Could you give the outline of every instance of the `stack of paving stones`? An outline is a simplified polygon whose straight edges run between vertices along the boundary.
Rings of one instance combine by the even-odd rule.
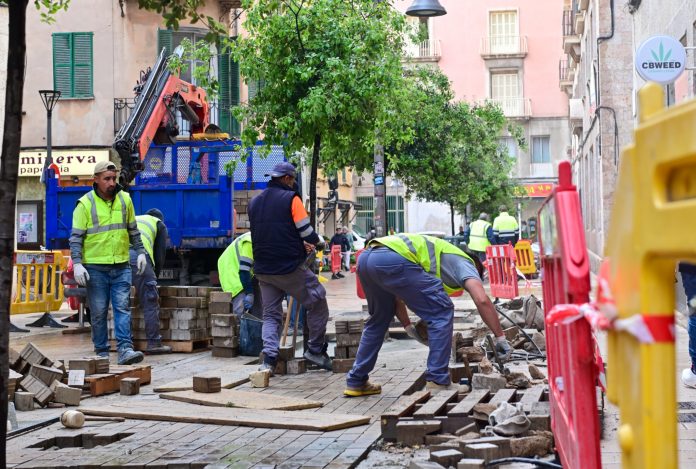
[[[521,392],[517,389],[505,388],[495,391],[487,389],[475,389],[470,392],[462,392],[457,385],[450,390],[442,390],[434,394],[426,390],[404,396],[381,415],[382,439],[411,446],[418,445],[428,445],[430,452],[430,461],[414,461],[410,467],[435,469],[440,467],[483,468],[490,460],[508,457],[530,457],[548,455],[553,451],[553,436],[550,430],[550,415],[547,388],[541,385]],[[485,429],[489,424],[489,414],[505,401],[521,406],[531,423],[529,429],[514,437],[488,436]]]
[[[42,407],[63,407],[67,405],[79,405],[82,389],[70,387],[62,382],[67,378],[66,369],[63,362],[55,360],[49,357],[38,347],[32,343],[28,343],[19,353],[10,347],[9,354],[10,377],[8,383],[8,398],[15,403],[15,409],[22,411],[33,410],[36,404]]]
[[[364,319],[341,319],[335,321],[336,344],[335,353],[335,357],[333,360],[333,372],[338,373],[347,373],[353,366],[364,327]]]
[[[210,293],[208,308],[212,325],[211,334],[213,341],[212,356],[229,358],[238,356],[239,338],[239,318],[232,310],[232,300],[231,293],[227,292],[216,291]]]
[[[261,193],[261,190],[249,190],[245,191],[234,191],[234,206],[237,213],[238,220],[236,225],[239,233],[247,231],[250,227],[250,224],[248,216],[248,205],[250,200],[257,195]]]
[[[209,345],[211,334],[211,320],[209,312],[209,301],[211,293],[220,291],[220,288],[177,286],[164,286],[158,288],[160,300],[160,333],[163,343],[171,346],[175,352],[188,352]],[[131,288],[131,331],[134,343],[134,348],[141,350],[145,349],[147,345],[144,314],[138,303],[135,288]],[[109,331],[109,336],[112,341],[112,350],[115,345],[115,338],[113,320],[113,316],[110,310],[108,323]],[[186,342],[188,346],[178,345]]]

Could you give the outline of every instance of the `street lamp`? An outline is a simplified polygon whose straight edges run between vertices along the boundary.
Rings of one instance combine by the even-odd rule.
[[[447,13],[444,7],[440,5],[439,0],[414,0],[413,4],[406,10],[406,14],[410,16],[421,17],[426,17],[443,16]]]
[[[53,164],[52,155],[52,125],[51,121],[52,117],[52,111],[62,92],[55,90],[38,90],[47,113],[47,149],[42,176],[42,182],[45,182],[47,176],[46,172],[51,164]]]

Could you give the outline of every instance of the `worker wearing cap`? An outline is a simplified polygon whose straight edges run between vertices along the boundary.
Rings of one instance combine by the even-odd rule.
[[[481,262],[485,262],[486,258],[486,248],[492,244],[495,244],[495,235],[491,224],[489,221],[489,215],[485,213],[481,213],[478,220],[472,222],[464,233],[464,240],[467,244],[468,248],[476,255]]]
[[[108,160],[95,164],[93,189],[79,199],[73,212],[72,230],[70,238],[70,247],[75,279],[79,285],[86,286],[91,315],[92,337],[96,353],[104,358],[109,356],[107,317],[109,303],[113,306],[114,328],[117,344],[119,364],[131,364],[143,361],[143,354],[132,349],[130,305],[131,269],[129,258],[130,245],[138,254],[136,264],[138,272],[142,274],[147,264],[145,251],[137,225],[133,204],[130,197],[117,182],[118,172],[116,165]]]
[[[307,266],[308,254],[314,259],[314,247],[320,243],[320,238],[311,225],[310,220],[301,200],[293,189],[297,172],[292,164],[283,162],[276,165],[269,175],[271,179],[263,192],[251,200],[248,209],[252,241],[255,276],[259,282],[263,306],[263,321],[262,332],[264,361],[260,369],[273,370],[277,361],[279,346],[279,332],[283,318],[281,303],[287,293],[296,299],[308,310],[306,319],[309,331],[308,348],[303,355],[305,359],[323,369],[331,370],[333,364],[327,353],[326,328],[329,314],[325,290],[314,273]]]
[[[240,315],[246,310],[252,310],[254,303],[253,272],[253,253],[251,233],[247,232],[237,237],[225,250],[218,260],[218,270],[220,282],[223,291],[232,293],[232,307],[235,314]]]
[[[147,263],[143,272],[138,272],[137,265],[138,254],[131,246],[130,253],[130,260],[132,275],[132,282],[135,287],[139,305],[144,317],[147,346],[144,353],[151,354],[158,354],[171,353],[172,348],[161,343],[159,297],[157,287],[157,279],[165,261],[168,232],[164,220],[164,216],[158,208],[151,208],[143,215],[136,216],[136,221],[146,253],[148,254]]]
[[[496,244],[501,245],[506,245],[510,243],[514,246],[518,239],[518,231],[519,227],[516,219],[507,212],[507,208],[504,204],[499,207],[499,215],[494,219],[493,226],[493,233],[496,239]]]
[[[473,260],[459,248],[446,241],[430,236],[414,234],[399,234],[374,239],[369,242],[367,250],[362,253],[358,261],[357,273],[366,296],[370,317],[365,324],[354,365],[347,377],[347,387],[343,394],[350,396],[359,396],[381,393],[381,385],[369,381],[368,376],[374,367],[387,330],[395,314],[402,308],[401,301],[427,324],[427,338],[430,349],[427,361],[426,378],[426,387],[435,390],[449,387],[451,380],[448,369],[453,331],[454,306],[448,295],[464,289],[470,294],[483,320],[497,338],[496,348],[500,353],[509,354],[511,349],[505,338],[494,306],[486,294],[478,271]]]

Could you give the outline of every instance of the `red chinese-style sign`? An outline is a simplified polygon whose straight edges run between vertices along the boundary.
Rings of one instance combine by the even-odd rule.
[[[551,194],[553,189],[555,185],[551,183],[535,183],[533,184],[524,184],[519,186],[515,192],[516,197],[545,198]]]

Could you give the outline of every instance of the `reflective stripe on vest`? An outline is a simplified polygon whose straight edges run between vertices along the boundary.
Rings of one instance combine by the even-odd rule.
[[[471,258],[458,248],[446,241],[431,236],[414,234],[398,234],[374,239],[369,242],[367,246],[373,246],[376,244],[380,244],[389,248],[401,255],[408,260],[419,265],[427,272],[440,278],[440,257],[443,253],[459,255],[468,259],[473,264]],[[443,283],[446,292],[450,293],[461,290],[463,288],[451,288]]]
[[[486,247],[490,245],[487,235],[487,231],[491,224],[484,220],[477,220],[472,222],[470,228],[470,241],[468,245],[469,249],[480,252],[485,252]]]
[[[153,216],[145,214],[147,215],[142,215],[136,216],[137,227],[140,232],[142,241],[145,249],[148,254],[153,265],[155,265],[154,252],[154,244],[157,234],[157,223],[159,219]]]
[[[106,201],[96,196],[94,189],[80,198],[78,201],[90,215],[87,219],[83,249],[83,264],[114,264],[128,262],[130,242],[128,231],[128,207],[132,203],[127,193],[118,192],[116,197],[111,201]]]

